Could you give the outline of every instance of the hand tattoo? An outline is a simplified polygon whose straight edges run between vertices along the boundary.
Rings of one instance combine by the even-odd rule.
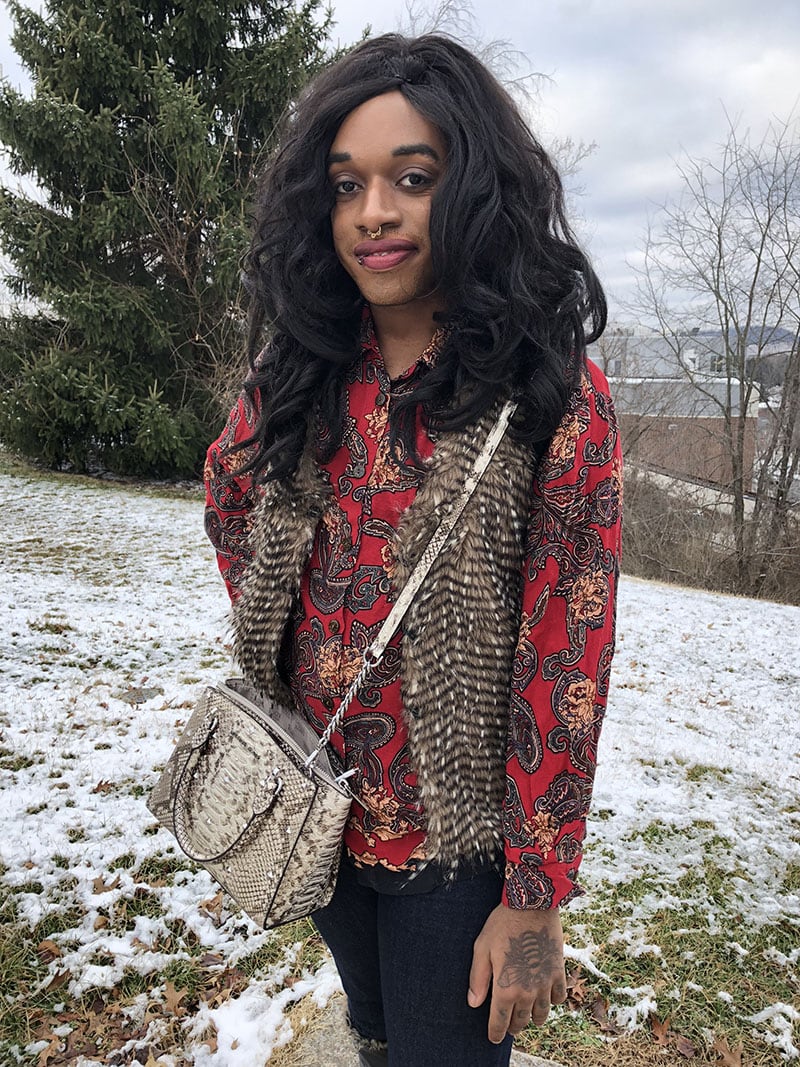
[[[548,976],[559,962],[559,943],[544,930],[536,932],[527,931],[516,937],[510,938],[509,945],[502,971],[497,981],[498,986],[505,988],[518,985],[527,992],[533,992],[540,982]]]

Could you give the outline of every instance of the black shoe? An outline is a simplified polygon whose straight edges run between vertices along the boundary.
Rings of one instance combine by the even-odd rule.
[[[359,1052],[359,1063],[360,1067],[388,1067],[388,1050],[385,1048],[361,1049]]]

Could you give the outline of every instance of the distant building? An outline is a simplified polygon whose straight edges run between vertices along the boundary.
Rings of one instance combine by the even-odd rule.
[[[743,354],[747,369],[744,391],[735,375],[726,375],[726,347],[719,332],[695,330],[669,339],[639,330],[612,328],[597,342],[589,347],[588,355],[603,368],[609,379],[619,418],[625,454],[629,461],[674,475],[726,487],[732,484],[734,474],[728,442],[730,435],[743,435],[745,485],[750,488],[756,465],[760,391],[776,377],[781,381],[786,359],[788,332],[774,329],[744,346]]]

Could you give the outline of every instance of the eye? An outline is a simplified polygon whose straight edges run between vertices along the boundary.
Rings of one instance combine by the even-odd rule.
[[[354,180],[345,178],[340,180],[333,180],[333,190],[336,195],[348,195],[354,192],[357,188],[357,184]]]
[[[424,188],[433,184],[433,179],[429,176],[420,172],[411,172],[400,178],[400,184],[407,188],[419,189]]]

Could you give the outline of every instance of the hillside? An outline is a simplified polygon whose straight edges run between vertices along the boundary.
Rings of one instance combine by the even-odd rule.
[[[1,1062],[98,1064],[142,1062],[205,1067],[252,1067],[289,1039],[301,1018],[338,988],[338,980],[309,924],[267,935],[230,909],[207,875],[181,860],[145,808],[145,797],[169,753],[201,679],[217,677],[229,667],[226,598],[202,530],[201,501],[82,480],[58,480],[22,473],[0,475],[4,577],[0,606],[6,661],[0,686],[0,879],[2,883],[4,1020],[0,1028]],[[621,583],[617,654],[582,878],[588,892],[565,916],[572,985],[570,1005],[524,1043],[567,1063],[601,1063],[609,1041],[634,1030],[666,1051],[660,1062],[782,1063],[800,1056],[800,608],[712,595],[627,578]]]

